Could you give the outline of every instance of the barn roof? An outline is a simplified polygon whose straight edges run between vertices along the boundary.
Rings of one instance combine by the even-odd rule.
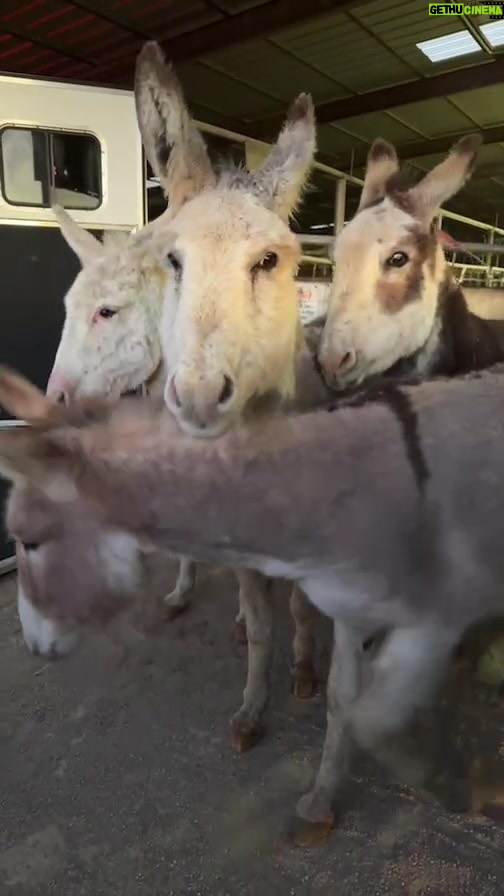
[[[489,15],[481,13],[450,16],[429,16],[427,0],[375,0],[365,3],[360,0],[142,0],[1,0],[0,67],[1,71],[131,87],[135,57],[147,39],[157,39],[176,64],[194,113],[201,120],[264,139],[274,134],[288,103],[301,89],[313,93],[319,124],[319,160],[361,177],[369,144],[378,135],[395,142],[401,157],[422,170],[430,168],[460,135],[479,131],[484,141],[477,174],[449,208],[492,223],[504,224],[504,46],[493,47],[488,33]],[[472,45],[466,55],[432,63],[416,44],[455,32]],[[320,185],[320,203],[333,203],[332,195]],[[504,43],[504,21],[500,27]]]

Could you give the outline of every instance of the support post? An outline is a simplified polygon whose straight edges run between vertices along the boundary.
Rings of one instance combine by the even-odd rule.
[[[486,257],[486,271],[485,276],[486,286],[491,286],[492,274],[492,265],[493,257],[492,253],[488,253]],[[489,234],[489,239],[488,241],[490,245],[494,245],[495,235],[495,231],[491,230]]]
[[[334,229],[335,235],[339,234],[343,228],[345,221],[346,197],[346,181],[344,178],[340,178],[336,181],[335,196]]]

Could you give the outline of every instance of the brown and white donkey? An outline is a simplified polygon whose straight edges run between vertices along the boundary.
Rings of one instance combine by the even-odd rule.
[[[453,278],[436,235],[435,217],[441,205],[460,190],[472,172],[481,141],[478,136],[468,136],[457,142],[446,158],[415,185],[408,185],[393,146],[382,139],[375,140],[369,153],[365,180],[358,210],[334,242],[335,273],[330,303],[318,350],[318,361],[326,382],[339,390],[354,386],[377,374],[427,376],[442,374],[451,376],[489,366],[504,358],[504,322],[481,319],[469,310],[462,289]]]

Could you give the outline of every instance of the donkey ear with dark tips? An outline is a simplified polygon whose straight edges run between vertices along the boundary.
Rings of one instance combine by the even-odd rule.
[[[215,175],[205,142],[188,109],[182,87],[172,65],[165,60],[161,47],[151,40],[145,44],[138,55],[135,70],[135,99],[138,123],[146,155],[174,212],[187,201],[215,182]]]
[[[393,145],[382,138],[375,138],[369,150],[367,160],[365,178],[358,209],[360,211],[384,195],[386,184],[389,178],[399,170],[399,163],[396,151]]]
[[[52,461],[42,433],[33,427],[18,427],[0,431],[0,475],[12,483],[24,483],[29,482],[43,488],[48,474],[49,465]]]
[[[314,159],[316,148],[316,128],[314,104],[310,94],[301,93],[292,103],[287,113],[281,132],[264,161],[252,175],[252,186],[254,192],[262,204],[276,213],[286,221],[296,210],[301,200]]]
[[[32,422],[45,422],[54,410],[55,402],[28,380],[7,366],[0,365],[0,405],[9,413],[17,418]]]
[[[454,144],[445,159],[424,176],[420,182],[408,192],[417,216],[429,222],[445,202],[460,191],[473,172],[482,142],[481,136],[477,134],[464,136]]]

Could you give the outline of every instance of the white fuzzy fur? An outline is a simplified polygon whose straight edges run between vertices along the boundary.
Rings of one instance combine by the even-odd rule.
[[[77,647],[79,640],[78,634],[73,627],[63,625],[44,616],[27,598],[19,579],[18,584],[17,604],[19,617],[25,642],[30,651],[35,654],[40,654],[52,659],[63,657],[73,652]]]

